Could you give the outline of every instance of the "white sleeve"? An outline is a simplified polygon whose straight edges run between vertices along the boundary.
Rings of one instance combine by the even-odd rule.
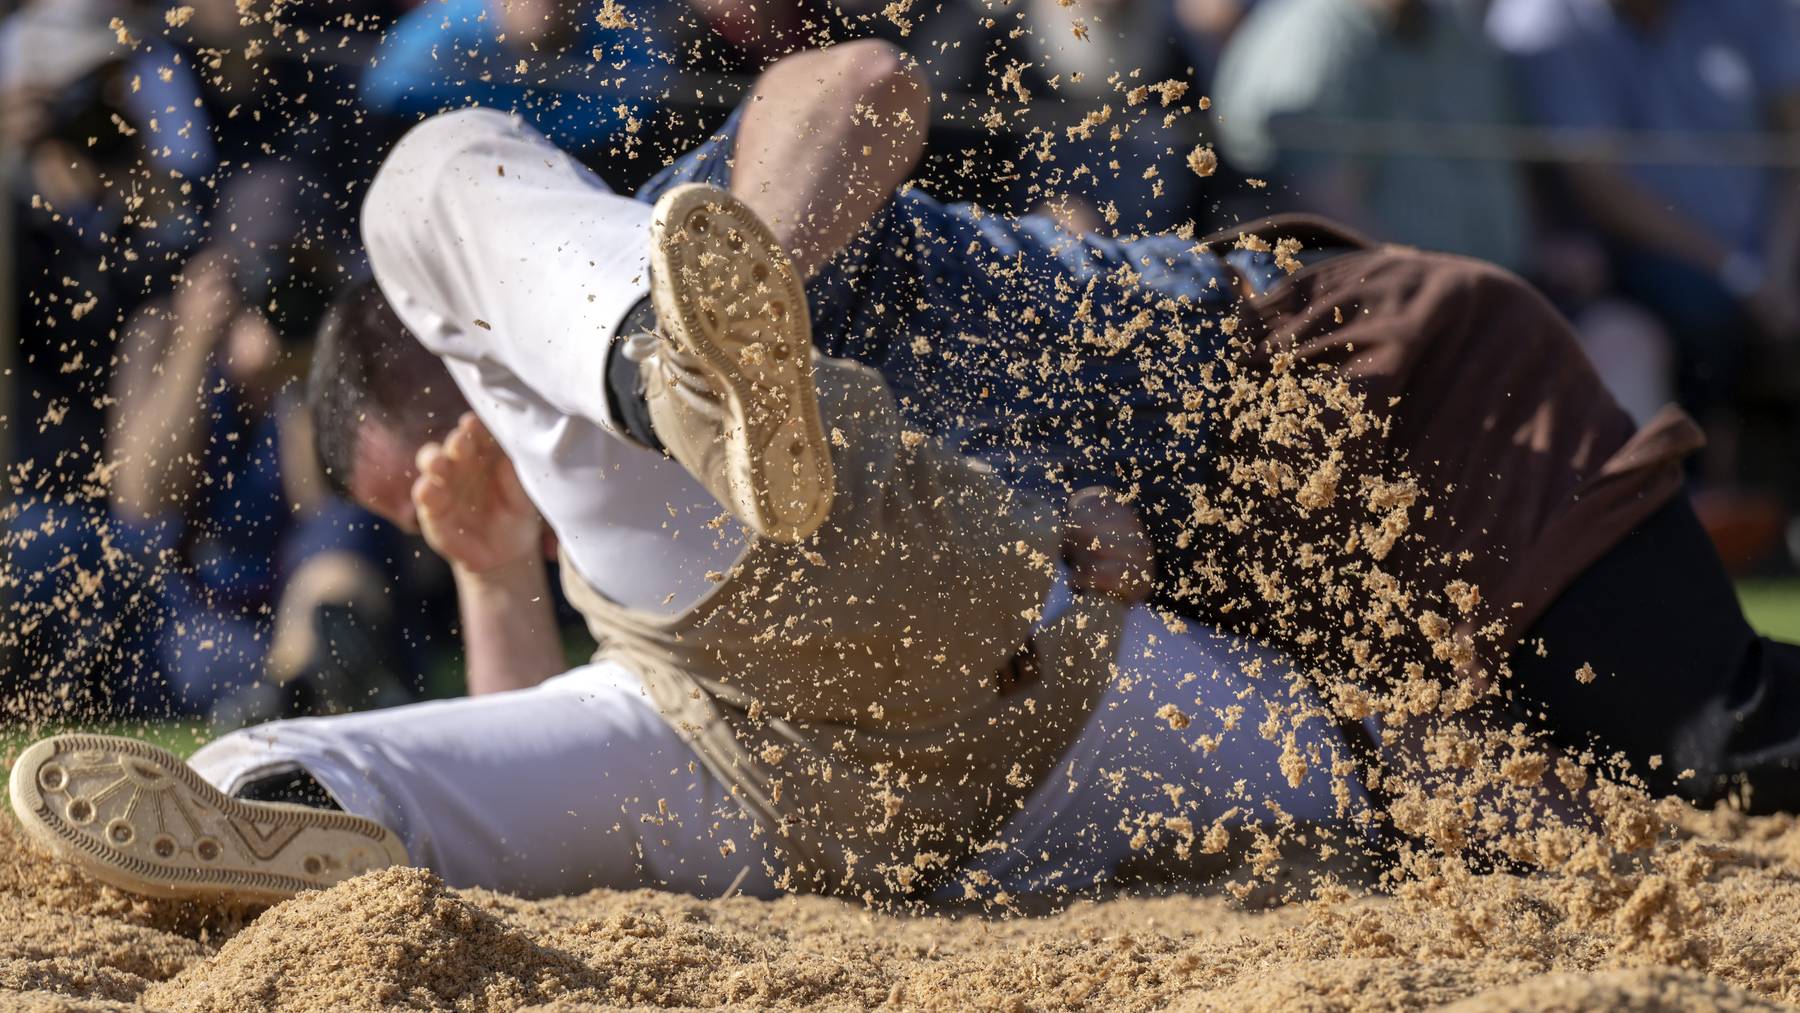
[[[516,380],[556,410],[611,429],[604,386],[608,340],[629,310],[648,292],[649,206],[610,191],[598,177],[513,116],[489,109],[469,109],[435,116],[412,129],[388,154],[363,203],[361,232],[378,285],[412,333],[440,358],[469,364],[500,385]]]

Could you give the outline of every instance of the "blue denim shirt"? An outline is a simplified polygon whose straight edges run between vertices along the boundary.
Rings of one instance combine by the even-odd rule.
[[[815,344],[824,354],[855,359],[881,371],[896,394],[907,422],[964,453],[988,459],[1011,485],[1048,496],[1096,483],[1124,489],[1168,482],[1184,487],[1204,468],[1204,426],[1195,427],[1165,378],[1209,369],[1226,338],[1221,322],[1237,299],[1225,259],[1171,234],[1122,241],[1061,231],[1047,216],[999,217],[967,204],[948,204],[904,188],[875,216],[859,237],[808,283]],[[638,191],[646,202],[682,182],[730,183],[730,153],[741,110],[713,138],[680,158]],[[1232,264],[1259,288],[1279,275],[1266,254],[1233,251]]]

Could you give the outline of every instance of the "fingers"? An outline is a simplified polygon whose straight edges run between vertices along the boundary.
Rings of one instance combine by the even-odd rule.
[[[430,514],[435,515],[447,508],[452,498],[452,492],[450,482],[453,477],[453,467],[442,444],[428,443],[421,446],[415,457],[415,465],[418,475],[411,486],[411,498],[421,515]]]
[[[448,483],[475,479],[492,467],[491,452],[495,444],[472,414],[465,414],[446,437],[441,444],[431,443],[421,447],[416,463],[422,475],[434,473]]]
[[[441,442],[424,444],[414,457],[418,475],[412,490],[413,501],[423,521],[440,522],[457,508],[481,513],[497,508],[520,514],[535,513],[503,449],[474,414],[466,412]]]
[[[427,442],[419,447],[415,455],[415,468],[421,477],[435,474],[441,477],[448,465],[443,444],[435,442]]]
[[[497,442],[479,418],[471,412],[465,412],[445,441],[445,452],[454,461],[486,464],[501,451]]]
[[[451,461],[463,462],[473,457],[474,443],[470,428],[469,415],[465,414],[444,441],[444,453]]]
[[[465,412],[459,420],[459,428],[467,430],[470,434],[471,439],[476,447],[483,450],[499,450],[498,442],[479,417],[472,412]]]

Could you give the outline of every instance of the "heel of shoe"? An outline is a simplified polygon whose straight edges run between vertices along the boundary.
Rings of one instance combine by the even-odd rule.
[[[813,386],[811,333],[803,286],[773,234],[743,202],[716,188],[692,183],[666,193],[653,212],[652,245],[653,294],[666,339],[704,364],[722,390],[735,424],[727,428],[729,474],[746,475],[750,490],[736,490],[728,476],[698,476],[716,493],[730,487],[728,506],[760,536],[793,543],[810,536],[830,512],[836,480]],[[747,316],[745,305],[760,302]]]

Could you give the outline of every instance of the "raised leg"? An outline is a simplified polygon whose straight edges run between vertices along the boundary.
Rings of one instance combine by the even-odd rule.
[[[869,40],[795,54],[774,64],[759,79],[744,111],[736,142],[730,189],[772,228],[803,277],[810,276],[861,229],[919,163],[930,115],[930,100],[921,78],[901,49],[884,42]]]

